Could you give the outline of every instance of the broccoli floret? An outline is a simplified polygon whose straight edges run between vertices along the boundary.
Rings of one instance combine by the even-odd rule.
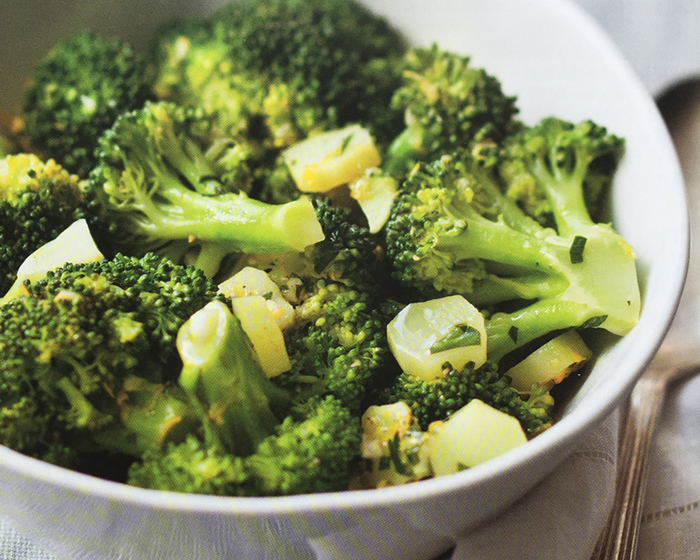
[[[406,47],[400,35],[387,22],[356,2],[316,0],[301,2],[297,0],[248,0],[230,3],[210,16],[176,21],[163,27],[153,41],[151,58],[155,76],[155,88],[160,98],[187,106],[203,108],[218,127],[247,146],[255,178],[253,192],[256,198],[272,202],[287,202],[298,197],[294,184],[284,171],[286,164],[279,159],[280,151],[310,135],[356,123],[366,124],[380,145],[386,145],[402,128],[402,113],[389,107],[391,96],[400,83],[401,60]]]
[[[320,399],[313,399],[296,408],[281,424],[275,434],[262,442],[255,454],[246,458],[245,463],[252,482],[246,492],[254,495],[286,495],[347,490],[355,461],[359,457],[362,428],[360,418],[352,413],[338,400],[330,396]]]
[[[505,181],[507,195],[521,204],[524,210],[542,224],[555,227],[562,233],[562,228],[575,228],[577,223],[567,224],[576,218],[584,226],[600,216],[604,200],[624,151],[624,139],[608,132],[606,128],[590,120],[574,123],[554,117],[546,117],[532,127],[525,127],[506,140],[499,168],[500,172]],[[575,218],[573,213],[582,217]]]
[[[0,271],[0,293],[6,293],[15,281],[17,270],[27,257],[41,246],[55,238],[83,214],[84,199],[78,177],[70,174],[53,160],[43,162],[34,154],[19,154],[0,159]]]
[[[413,48],[407,53],[403,67],[404,85],[395,92],[392,101],[392,107],[405,113],[405,129],[393,141],[388,149],[384,169],[395,176],[403,176],[414,167],[416,162],[429,162],[458,149],[472,150],[477,145],[498,144],[520,127],[516,117],[518,110],[515,97],[506,95],[498,79],[487,73],[484,69],[474,67],[468,57],[442,50],[435,44],[428,48],[420,47]]]
[[[630,330],[639,318],[640,298],[633,252],[627,243],[607,224],[596,224],[590,218],[583,202],[582,185],[587,157],[600,154],[601,144],[608,145],[607,140],[572,133],[567,144],[538,151],[546,157],[533,157],[529,160],[542,177],[555,179],[540,183],[551,202],[558,230],[545,229],[523,213],[512,200],[504,195],[490,170],[469,154],[446,156],[433,163],[419,166],[404,183],[386,227],[387,254],[394,267],[394,275],[400,282],[425,294],[461,294],[474,305],[492,312],[487,322],[488,357],[495,362],[515,348],[559,329],[574,327],[600,327],[621,336]],[[527,145],[542,146],[548,138],[531,136]],[[571,172],[573,155],[578,163]],[[497,307],[508,302],[509,308]]]
[[[446,419],[473,399],[479,399],[489,405],[518,419],[528,437],[533,437],[550,426],[553,420],[553,409],[554,401],[549,392],[550,387],[542,386],[529,393],[522,393],[511,387],[509,376],[499,373],[493,363],[488,362],[479,368],[474,368],[472,363],[468,364],[461,370],[454,370],[450,364],[445,364],[444,376],[428,381],[422,380],[402,372],[382,396],[385,403],[404,402],[411,408],[414,416],[422,429],[427,430],[431,422]]]
[[[193,315],[181,328],[176,344],[184,364],[179,381],[201,419],[203,430],[188,437],[186,441],[152,449],[142,460],[131,467],[129,480],[133,484],[152,488],[229,495],[278,495],[347,489],[354,458],[358,456],[361,431],[360,420],[331,396],[322,400],[310,399],[291,408],[288,393],[271,382],[262,371],[252,347],[237,318],[223,302],[213,301]]]
[[[70,171],[85,178],[96,162],[93,154],[100,133],[110,127],[120,112],[141,106],[152,94],[147,72],[147,61],[122,40],[104,38],[87,31],[63,40],[54,46],[36,66],[31,80],[24,92],[22,114],[24,130],[33,148],[47,158],[53,158]]]
[[[237,495],[239,488],[247,482],[248,478],[241,458],[225,452],[217,445],[207,445],[204,441],[193,434],[189,434],[184,442],[177,444],[171,443],[158,449],[149,451],[141,461],[135,462],[130,466],[127,481],[130,485],[158,490],[211,495]]]
[[[355,461],[358,456],[361,433],[360,419],[352,415],[335,400],[329,398],[311,401],[284,420],[277,428],[274,434],[263,440],[252,455],[241,457],[224,452],[221,448],[190,435],[184,443],[168,445],[160,450],[151,452],[140,462],[133,464],[130,470],[129,484],[161,490],[235,496],[267,496],[339,491],[347,489]]]
[[[106,253],[121,252],[138,256],[150,251],[166,256],[177,262],[192,263],[211,277],[218,272],[225,257],[238,252],[275,253],[303,249],[324,238],[311,202],[304,198],[282,205],[266,204],[250,198],[243,192],[233,192],[229,179],[239,169],[236,157],[231,168],[227,149],[212,162],[191,132],[192,128],[201,129],[206,119],[191,119],[191,111],[168,102],[146,103],[143,108],[122,114],[100,140],[99,148],[100,164],[91,175],[87,193],[90,201],[88,207],[98,246]]]
[[[217,286],[196,267],[178,265],[166,258],[149,253],[141,257],[126,256],[118,253],[114,258],[81,264],[68,264],[48,274],[46,278],[37,282],[33,290],[45,289],[49,293],[54,295],[66,290],[75,290],[75,284],[82,282],[81,278],[90,277],[102,278],[141,300],[149,314],[145,325],[158,352],[160,363],[171,363],[178,374],[180,364],[174,344],[179,328],[194,312],[200,309],[213,299],[220,298]],[[175,379],[178,375],[170,375],[169,379]]]
[[[174,342],[176,333],[186,316],[195,311],[202,303],[216,297],[216,287],[198,271],[175,266],[150,255],[139,261],[119,256],[115,260],[67,266],[48,273],[46,279],[25,285],[27,295],[13,300],[0,309],[0,365],[3,393],[0,403],[0,433],[5,444],[25,453],[67,466],[78,465],[81,455],[101,450],[139,457],[147,450],[169,440],[178,441],[200,421],[190,408],[186,394],[174,383],[181,366]]]
[[[194,106],[203,106],[216,115],[220,123],[254,135],[263,132],[277,148],[289,145],[315,131],[332,129],[353,122],[374,122],[388,139],[398,132],[397,118],[401,114],[387,110],[391,95],[400,82],[399,67],[405,44],[398,32],[390,27],[387,22],[356,2],[314,0],[303,2],[296,0],[262,0],[230,3],[207,18],[195,18],[165,26],[154,41],[153,52],[157,89],[164,98]]]
[[[354,220],[351,209],[335,206],[328,197],[318,196],[313,199],[315,211],[325,238],[306,250],[306,254],[312,262],[314,271],[319,277],[342,282],[347,285],[376,294],[380,300],[383,296],[380,286],[385,275],[384,262],[381,256],[379,238],[371,234],[366,226],[359,224]]]
[[[370,386],[380,380],[389,356],[386,339],[386,325],[388,321],[371,294],[354,289],[340,282],[332,282],[320,279],[304,293],[302,303],[296,308],[297,324],[295,329],[286,334],[287,349],[290,357],[291,370],[275,378],[275,382],[295,393],[295,400],[302,402],[312,396],[330,394],[355,413],[361,413],[364,398]]]

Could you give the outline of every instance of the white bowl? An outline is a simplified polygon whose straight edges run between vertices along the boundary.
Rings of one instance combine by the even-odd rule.
[[[528,123],[550,114],[573,120],[592,118],[627,139],[627,150],[612,191],[612,220],[637,252],[645,302],[641,319],[631,334],[606,347],[559,423],[527,444],[492,461],[459,474],[382,490],[281,498],[227,498],[154,492],[101,480],[46,464],[0,447],[0,512],[12,525],[59,559],[273,559],[353,558],[427,560],[450,546],[465,530],[505,509],[556,467],[594,424],[605,417],[627,394],[661,342],[674,313],[685,277],[689,237],[684,185],[674,150],[654,103],[611,42],[587,16],[566,0],[365,0],[368,5],[389,18],[416,44],[439,43],[442,47],[471,55],[474,62],[500,78],[507,93],[518,94],[522,118]],[[0,40],[0,62],[3,78],[0,109],[11,109],[17,101],[21,83],[31,70],[30,64],[60,37],[94,22],[93,31],[117,33],[136,44],[157,23],[178,12],[211,9],[216,4],[131,0],[118,3],[75,0],[70,11],[61,3],[56,13],[45,14],[47,4],[39,0],[3,1],[5,29]]]

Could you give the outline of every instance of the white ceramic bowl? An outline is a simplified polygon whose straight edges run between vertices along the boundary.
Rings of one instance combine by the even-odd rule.
[[[645,300],[641,321],[628,336],[606,347],[560,422],[542,435],[506,455],[462,473],[395,488],[324,495],[245,499],[158,493],[101,480],[52,466],[0,447],[0,512],[18,529],[59,559],[278,559],[348,558],[427,560],[450,546],[462,532],[509,506],[557,466],[595,423],[605,417],[627,394],[662,340],[675,310],[685,275],[689,238],[685,197],[680,168],[664,125],[653,102],[609,40],[591,20],[566,0],[366,0],[368,5],[390,18],[417,45],[437,41],[442,47],[471,55],[474,61],[500,78],[507,93],[518,94],[522,117],[527,123],[549,114],[573,120],[592,118],[627,139],[627,151],[613,189],[611,219],[637,252]],[[95,32],[118,33],[135,44],[157,23],[173,14],[210,9],[216,4],[133,0],[110,3],[79,0],[69,3],[47,3],[40,0],[3,0],[4,31],[0,41],[0,109],[11,109],[34,60],[60,37],[90,24]]]

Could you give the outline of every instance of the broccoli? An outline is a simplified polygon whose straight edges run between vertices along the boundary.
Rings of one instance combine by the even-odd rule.
[[[512,350],[556,330],[574,327],[600,327],[621,336],[633,327],[639,317],[640,297],[632,248],[608,225],[592,222],[583,201],[583,181],[587,162],[617,144],[593,127],[573,128],[564,139],[546,137],[546,129],[534,127],[526,136],[520,152],[552,204],[557,230],[543,228],[533,219],[524,214],[512,200],[504,195],[492,170],[470,154],[460,153],[418,167],[403,184],[386,227],[387,254],[394,267],[393,274],[399,282],[420,294],[461,294],[476,306],[489,311],[487,330],[489,359],[497,361]]]
[[[216,296],[216,286],[195,269],[178,266],[151,255],[136,259],[119,255],[113,260],[66,266],[49,272],[44,280],[25,284],[26,295],[15,299],[0,308],[0,382],[3,390],[0,400],[0,435],[3,443],[24,453],[66,466],[76,467],[85,454],[101,451],[139,457],[148,449],[170,440],[179,441],[199,422],[184,393],[175,382],[182,366],[175,348],[175,335],[188,316]]]
[[[219,122],[253,134],[263,126],[278,147],[292,143],[315,131],[332,129],[353,122],[383,123],[391,136],[398,131],[395,124],[398,114],[387,110],[391,95],[400,82],[399,69],[405,46],[402,36],[385,21],[356,2],[314,0],[303,2],[296,0],[261,0],[230,3],[207,18],[195,18],[166,25],[154,40],[152,57],[156,73],[156,89],[162,98],[193,106],[202,106],[218,116]]]
[[[546,117],[533,127],[524,127],[505,141],[503,152],[499,159],[499,171],[505,182],[506,194],[520,204],[525,212],[544,225],[561,229],[568,221],[562,216],[556,217],[555,212],[561,212],[564,205],[574,207],[583,217],[582,225],[601,216],[603,203],[619,163],[623,155],[625,143],[621,137],[611,134],[603,127],[590,120],[574,123],[555,117]],[[567,196],[567,202],[562,201],[555,205],[551,200],[553,196]],[[589,215],[580,206],[582,202]]]
[[[147,71],[147,61],[122,40],[104,38],[86,31],[58,43],[40,60],[23,95],[22,117],[25,134],[33,148],[45,158],[52,158],[72,172],[85,178],[96,162],[93,153],[101,132],[110,127],[117,116],[123,111],[139,107],[153,96]]]
[[[53,160],[43,162],[34,154],[16,154],[0,159],[0,271],[0,293],[5,293],[15,281],[17,271],[26,258],[41,246],[55,238],[66,228],[83,215],[84,198],[78,177],[70,174]]]
[[[287,412],[288,395],[272,383],[265,375],[256,358],[252,347],[238,319],[223,302],[214,300],[191,316],[178,332],[177,347],[183,362],[179,383],[199,411],[206,429],[206,439],[230,453],[245,457],[254,452],[262,440],[273,433],[275,428]]]
[[[161,490],[234,496],[268,496],[340,491],[347,490],[359,451],[361,432],[360,421],[331,397],[318,400],[314,399],[285,419],[270,436],[263,440],[254,454],[244,457],[236,456],[191,435],[181,444],[172,443],[146,454],[143,460],[135,463],[130,468],[128,482],[132,485]]]
[[[215,300],[194,314],[180,329],[177,346],[184,363],[179,383],[189,397],[193,409],[198,411],[203,427],[200,438],[192,434],[184,441],[153,449],[130,468],[129,483],[153,488],[230,495],[274,495],[346,489],[354,461],[359,452],[360,422],[334,398],[310,399],[291,408],[288,394],[265,377],[238,319],[224,303]]]
[[[304,293],[302,302],[296,309],[298,319],[296,328],[286,334],[286,340],[292,368],[274,379],[276,383],[289,389],[295,396],[295,400],[304,401],[312,396],[330,394],[355,413],[361,413],[365,395],[371,385],[380,381],[389,357],[386,341],[386,330],[387,318],[380,307],[376,307],[372,296],[341,283],[319,279]]]
[[[429,162],[458,149],[470,150],[477,145],[498,144],[521,126],[516,117],[518,110],[515,97],[506,95],[498,79],[471,64],[470,58],[442,50],[434,44],[430,47],[415,47],[406,54],[403,67],[404,85],[397,89],[392,98],[392,107],[405,113],[405,128],[392,142],[387,151],[384,169],[391,174],[402,176],[412,169],[416,162]]]
[[[544,385],[529,392],[519,392],[511,386],[510,377],[500,373],[491,361],[478,368],[474,368],[474,363],[469,363],[461,370],[456,370],[448,363],[444,365],[444,376],[432,380],[426,381],[402,372],[397,376],[395,380],[381,395],[380,404],[404,402],[411,408],[414,417],[423,430],[427,430],[430,424],[435,421],[445,420],[472,400],[477,399],[518,419],[528,437],[533,437],[550,426],[553,421],[553,409],[554,401],[549,392],[552,386]]]
[[[353,222],[348,209],[333,206],[327,198],[314,198],[314,205],[325,239],[300,253],[288,253],[278,256],[244,255],[235,268],[250,266],[264,270],[294,307],[295,322],[284,334],[292,369],[274,378],[273,382],[289,390],[296,402],[303,402],[313,396],[332,395],[353,412],[360,414],[367,389],[383,379],[391,357],[386,340],[386,326],[391,316],[386,303],[388,295],[382,287],[383,280],[389,276],[384,269],[385,263],[377,256],[378,239],[364,227]]]
[[[218,272],[225,257],[238,252],[275,253],[302,249],[324,239],[311,202],[304,198],[282,205],[267,204],[250,198],[243,191],[235,191],[227,180],[239,170],[239,158],[228,158],[228,151],[237,149],[234,143],[216,157],[210,158],[201,143],[207,118],[192,116],[192,111],[168,102],[147,103],[140,109],[123,113],[101,139],[99,145],[100,164],[91,175],[87,189],[88,211],[98,246],[106,254],[121,252],[138,256],[149,251],[163,255],[178,263],[192,263],[211,277]]]
[[[175,21],[163,27],[152,42],[151,57],[158,98],[203,109],[211,116],[217,127],[247,146],[254,172],[256,197],[271,202],[289,201],[295,194],[292,183],[284,172],[284,164],[278,157],[281,150],[315,133],[334,129],[353,123],[365,123],[382,146],[386,144],[401,131],[401,113],[388,107],[393,91],[401,84],[400,69],[405,43],[397,31],[357,2],[314,0],[303,2],[296,0],[247,0],[228,4],[210,16]]]

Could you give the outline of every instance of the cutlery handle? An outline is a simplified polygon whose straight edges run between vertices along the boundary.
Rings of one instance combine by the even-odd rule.
[[[654,375],[644,375],[633,389],[629,402],[629,408],[621,435],[622,440],[618,460],[617,484],[610,518],[597,543],[591,560],[633,560],[636,554],[641,514],[647,478],[647,467],[649,450],[654,430],[665,398],[666,384]]]

